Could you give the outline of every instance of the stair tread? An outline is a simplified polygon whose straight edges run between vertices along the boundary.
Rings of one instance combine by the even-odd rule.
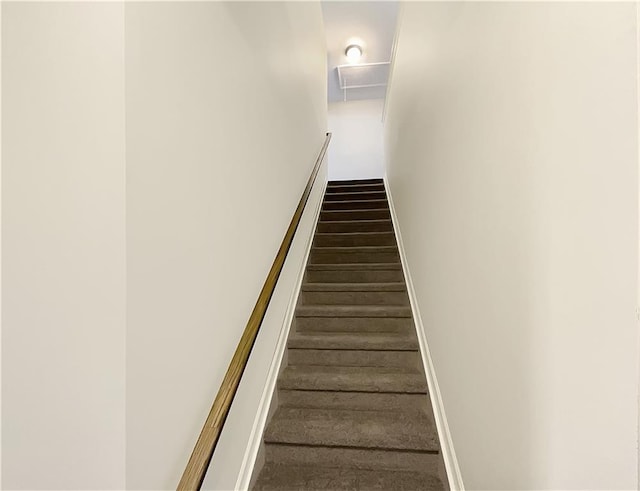
[[[382,199],[379,199],[359,200],[334,200],[324,201],[323,204],[332,203],[330,204],[357,203],[361,203],[365,202],[374,203],[378,203],[382,204],[383,202],[386,206],[381,207],[388,210],[388,202],[386,198]]]
[[[394,262],[390,263],[336,263],[314,264],[307,264],[307,270],[315,271],[338,270],[365,270],[369,271],[378,270],[402,270],[401,262]]]
[[[315,246],[312,248],[312,252],[327,253],[351,253],[374,252],[398,252],[398,249],[396,245],[366,245],[362,246]]]
[[[288,343],[288,348],[299,349],[333,349],[356,350],[390,350],[417,351],[419,346],[416,336],[412,333],[393,334],[370,332],[338,333],[334,332],[320,333],[309,332],[305,333],[295,333],[290,336]]]
[[[318,224],[349,224],[349,223],[361,225],[362,224],[387,223],[391,223],[391,219],[368,219],[362,220],[319,220]]]
[[[334,283],[330,282],[326,283],[316,282],[311,283],[307,282],[302,285],[302,291],[319,291],[342,292],[402,292],[407,290],[404,282],[371,282],[349,283]]]
[[[358,179],[336,180],[329,180],[327,185],[345,185],[352,184],[357,185],[361,184],[370,183],[380,184],[384,183],[383,178],[367,178],[365,179]]]
[[[398,317],[403,318],[412,317],[411,308],[407,306],[383,305],[385,306],[373,305],[305,305],[303,306],[298,306],[296,310],[296,316],[301,317]]]
[[[380,191],[342,191],[333,193],[327,192],[324,196],[324,201],[340,201],[359,200],[357,201],[365,200],[386,199],[387,195],[385,194],[384,190]]]
[[[263,467],[254,487],[255,491],[269,491],[302,489],[309,490],[333,490],[337,491],[350,490],[368,490],[373,489],[384,490],[391,489],[403,491],[422,489],[421,490],[433,491],[445,489],[439,477],[434,473],[411,471],[376,470],[304,465],[292,465],[272,463],[267,463]]]
[[[357,213],[363,212],[384,211],[389,211],[389,208],[368,208],[365,210],[358,209],[354,210],[325,210],[321,213],[352,213],[355,211],[359,212]],[[372,200],[375,201],[380,201],[378,200]]]
[[[390,217],[390,210],[387,208],[362,208],[360,209],[349,209],[323,210],[321,213],[320,220],[326,221],[343,220],[355,220],[378,219],[386,219]]]
[[[365,392],[410,393],[427,393],[426,379],[419,370],[411,370],[404,368],[378,367],[355,367],[333,366],[302,365],[298,366],[289,366],[284,369],[279,379],[279,386],[283,389]]]
[[[353,194],[376,193],[384,193],[385,191],[383,186],[377,185],[373,185],[369,184],[369,186],[376,186],[383,189],[365,190],[358,190],[338,191],[332,190],[337,186],[327,186],[325,195],[346,194]],[[361,187],[362,185],[357,186],[351,186],[354,188]]]
[[[265,432],[265,443],[279,443],[400,450],[408,450],[428,452],[439,452],[439,446],[433,421],[424,414],[413,412],[365,410],[303,408],[283,407],[278,409],[272,418]]]
[[[330,189],[334,187],[384,187],[384,183],[382,181],[378,182],[364,182],[358,181],[348,184],[343,184],[344,181],[329,181],[327,185],[327,189]]]
[[[407,412],[414,411],[424,412],[430,415],[433,414],[427,394],[415,393],[360,392],[338,391],[310,391],[290,389],[279,389],[278,400],[280,407],[287,407],[332,409],[370,410],[403,411]]]
[[[393,236],[395,235],[393,231],[357,231],[353,232],[317,232],[314,236],[337,236],[341,237],[350,236],[363,236],[363,237],[384,235],[385,236],[391,235]],[[363,220],[358,220],[356,221],[360,222]]]

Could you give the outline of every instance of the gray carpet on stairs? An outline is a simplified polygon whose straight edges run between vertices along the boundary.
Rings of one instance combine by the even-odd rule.
[[[286,363],[281,370],[277,385],[277,407],[273,408],[264,433],[263,456],[252,480],[254,490],[448,490],[448,485],[406,287],[383,182],[379,178],[359,181],[331,181],[327,188],[287,347]]]

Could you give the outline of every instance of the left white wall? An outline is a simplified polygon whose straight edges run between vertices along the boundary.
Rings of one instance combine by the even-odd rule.
[[[319,3],[97,3],[41,3],[2,3],[2,124],[2,284],[2,391],[2,447],[3,488],[14,489],[171,489],[177,484],[320,149],[326,133],[326,54]],[[248,395],[230,431],[234,438],[225,455],[224,475],[217,474],[223,488],[237,479],[273,352],[277,329],[253,358],[254,376],[242,381]],[[285,274],[269,315],[280,328],[296,274]],[[291,252],[299,261],[302,248]]]
[[[125,484],[124,463],[125,431],[125,236],[124,87],[124,12],[122,3],[2,3],[2,12],[2,386],[2,488],[7,489],[123,489]]]
[[[127,487],[135,489],[172,489],[177,485],[314,164],[326,133],[326,55],[320,5],[316,2],[227,3],[223,2],[141,2],[126,4],[127,255]],[[272,355],[261,338],[259,352],[263,354],[255,370],[242,381],[250,387],[242,405],[235,404],[224,430],[234,437],[223,453],[224,465],[210,485],[219,489],[231,489],[235,485]],[[282,297],[273,297],[271,305],[285,311],[291,290]],[[275,343],[277,331],[266,340]]]

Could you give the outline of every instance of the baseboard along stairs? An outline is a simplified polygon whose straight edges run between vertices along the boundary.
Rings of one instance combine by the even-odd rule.
[[[251,485],[255,491],[304,489],[323,490],[449,490],[406,286],[384,186],[382,179],[353,181],[330,181],[327,187],[297,307],[265,432],[260,465],[256,465]]]

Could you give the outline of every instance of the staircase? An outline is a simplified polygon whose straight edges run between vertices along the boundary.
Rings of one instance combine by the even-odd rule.
[[[320,490],[440,490],[448,488],[419,349],[384,186],[381,179],[355,181],[332,181],[327,188],[286,353],[272,405],[272,415],[264,433],[263,464],[253,484],[253,490],[315,489]]]

